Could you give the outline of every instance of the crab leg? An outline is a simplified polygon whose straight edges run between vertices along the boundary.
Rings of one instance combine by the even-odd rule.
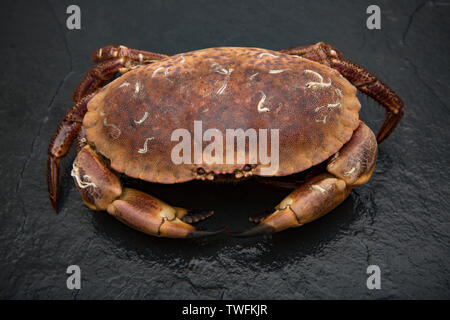
[[[47,174],[48,192],[53,208],[57,211],[59,171],[59,165],[60,159],[66,155],[73,141],[79,133],[89,100],[94,96],[95,92],[110,80],[116,72],[126,73],[131,67],[141,64],[147,64],[165,58],[165,55],[126,48],[122,46],[117,47],[109,46],[94,52],[92,60],[99,63],[92,67],[74,91],[73,95],[74,105],[66,114],[57,129],[48,147]]]
[[[308,180],[302,185],[286,197],[280,204],[275,207],[275,211],[270,215],[265,218],[256,226],[248,230],[232,235],[237,236],[251,236],[266,233],[271,233],[281,231],[293,227],[298,227],[314,220],[326,214],[336,207],[345,200],[353,187],[366,183],[369,179],[374,169],[376,160],[377,150],[377,143],[374,134],[364,123],[360,122],[360,125],[349,142],[328,162],[327,169],[328,172],[320,174]]]
[[[47,171],[47,182],[49,195],[53,208],[57,211],[58,190],[59,176],[59,165],[60,159],[66,155],[74,139],[78,136],[82,123],[83,118],[87,110],[87,104],[94,94],[91,94],[83,98],[71,108],[69,110],[64,116],[52,138],[48,148]]]
[[[128,48],[122,45],[118,46],[110,45],[97,50],[92,54],[91,59],[94,63],[97,63],[114,58],[126,57],[142,64],[152,63],[152,62],[166,58],[169,56],[162,54]]]
[[[125,58],[118,58],[116,59],[108,60],[100,63],[94,66],[88,71],[87,75],[83,78],[79,84],[75,89],[73,93],[73,101],[76,103],[82,99],[85,96],[95,91],[102,86],[113,77],[115,73],[119,71],[120,68],[122,68],[125,62]]]
[[[337,70],[362,92],[368,95],[381,104],[386,110],[386,117],[383,124],[378,133],[377,139],[378,144],[388,137],[398,124],[404,113],[404,104],[400,97],[395,92],[364,68],[344,58],[338,50],[330,45],[320,42],[314,45],[286,49],[279,52],[293,55],[297,55],[313,61],[319,62]]]
[[[127,72],[132,68],[139,65],[149,64],[167,57],[166,55],[127,48],[123,46],[109,46],[95,51],[92,56],[93,63],[99,63],[91,68],[74,91],[73,96],[73,101],[76,102],[86,95],[97,90],[108,82],[113,77],[115,73],[119,72],[123,74]]]
[[[94,210],[105,210],[110,214],[120,221],[129,226],[140,231],[154,236],[176,238],[196,237],[212,235],[224,231],[201,231],[197,230],[191,225],[183,221],[183,218],[190,214],[199,219],[211,215],[211,212],[197,214],[186,209],[171,206],[156,198],[143,192],[129,188],[123,188],[119,179],[111,170],[107,168],[106,163],[88,144],[81,149],[73,163],[72,175],[83,200],[88,207]]]

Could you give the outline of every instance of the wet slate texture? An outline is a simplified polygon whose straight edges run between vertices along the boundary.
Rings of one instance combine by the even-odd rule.
[[[449,91],[450,1],[376,1],[382,12],[382,30],[366,29],[366,9],[372,1],[178,1],[76,1],[82,11],[82,30],[70,32],[65,25],[67,7],[72,1],[16,1],[1,1],[0,18],[2,70],[0,77],[1,151],[0,298],[77,299],[102,298],[125,299],[307,299],[450,298],[449,211],[449,105],[447,97]],[[344,203],[326,217],[298,229],[260,238],[238,239],[224,236],[184,241],[149,237],[128,228],[103,212],[92,212],[83,205],[69,174],[74,151],[63,162],[62,198],[60,214],[53,212],[47,197],[45,170],[47,144],[60,119],[71,104],[71,92],[91,65],[89,58],[93,50],[112,43],[170,54],[214,46],[252,46],[274,49],[313,43],[323,41],[336,45],[349,59],[365,66],[396,90],[405,101],[406,109],[404,120],[392,136],[380,146],[378,164],[370,182],[353,191]],[[249,182],[238,185],[215,185],[196,183],[172,186],[146,185],[148,192],[178,206],[216,209],[216,214],[201,225],[211,228],[227,225],[231,231],[250,226],[246,218],[278,203],[289,191]],[[361,95],[362,118],[374,129],[380,124],[384,114],[375,102]],[[80,266],[82,273],[82,289],[73,291],[66,288],[66,267],[74,264]],[[366,268],[370,264],[378,265],[382,271],[381,290],[368,290]]]

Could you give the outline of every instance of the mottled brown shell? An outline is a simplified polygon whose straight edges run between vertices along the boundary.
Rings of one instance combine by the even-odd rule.
[[[95,146],[98,152],[110,159],[112,168],[129,176],[152,182],[169,183],[188,181],[196,177],[198,168],[202,167],[206,173],[224,174],[243,169],[244,164],[174,164],[171,159],[171,150],[179,141],[170,141],[174,129],[185,128],[193,134],[194,121],[202,121],[203,132],[210,128],[216,128],[224,134],[224,146],[226,129],[270,129],[279,129],[279,169],[272,175],[281,176],[302,171],[325,160],[338,151],[351,137],[358,125],[360,104],[356,96],[356,88],[336,71],[326,66],[299,57],[262,49],[224,47],[200,50],[176,55],[129,72],[104,87],[88,104],[88,110],[83,123],[89,143]],[[262,167],[260,163],[251,171],[260,176]],[[204,148],[211,142],[202,142]]]

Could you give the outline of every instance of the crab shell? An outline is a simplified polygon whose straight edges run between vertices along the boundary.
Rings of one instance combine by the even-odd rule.
[[[198,178],[197,169],[201,167],[209,175],[232,174],[243,169],[245,164],[175,164],[171,159],[172,148],[180,142],[171,140],[172,131],[183,128],[193,133],[194,121],[202,121],[203,130],[214,128],[222,131],[225,146],[225,129],[268,129],[268,136],[272,129],[279,129],[279,166],[273,176],[283,176],[303,171],[324,161],[341,149],[359,125],[360,104],[356,96],[356,88],[336,71],[324,65],[299,57],[268,50],[253,48],[226,47],[206,49],[175,55],[155,63],[140,67],[125,74],[100,90],[88,104],[88,110],[83,122],[88,143],[111,162],[111,168],[134,178],[160,183],[172,183],[183,182]],[[260,175],[264,165],[259,162],[251,168],[251,174]],[[245,159],[249,159],[247,146]],[[203,142],[203,148],[211,142]]]

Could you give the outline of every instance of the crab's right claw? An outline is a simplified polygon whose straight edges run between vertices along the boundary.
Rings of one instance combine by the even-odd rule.
[[[328,173],[323,173],[309,179],[285,198],[276,208],[276,211],[262,220],[258,225],[251,229],[234,235],[235,236],[251,236],[266,233],[277,232],[288,228],[301,226],[323,216],[332,210],[345,200],[352,188],[367,182],[373,172],[375,166],[377,151],[377,143],[373,132],[361,121],[360,126],[354,132],[350,141],[345,144],[336,155],[328,161],[327,169]]]
[[[223,232],[225,230],[209,231],[198,230],[181,219],[188,214],[196,214],[182,208],[173,207],[156,198],[145,193],[134,189],[125,188],[119,198],[108,205],[107,211],[116,218],[125,224],[144,233],[161,237],[178,238],[186,238],[210,236]],[[210,212],[203,214],[210,217]]]
[[[325,173],[311,179],[290,194],[276,207],[274,212],[265,218],[257,225],[249,229],[242,232],[229,234],[238,237],[247,237],[270,233],[278,232],[289,228],[301,226],[318,218],[326,214],[340,204],[347,196],[351,190],[344,181],[327,173]]]

